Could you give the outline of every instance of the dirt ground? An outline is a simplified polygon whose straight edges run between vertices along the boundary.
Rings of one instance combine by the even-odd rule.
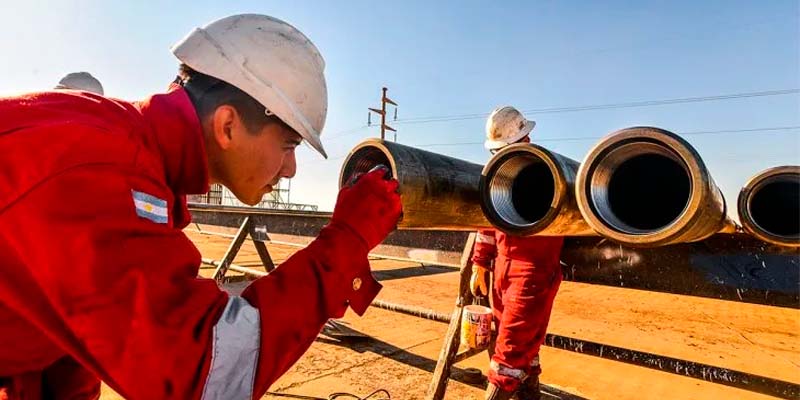
[[[800,384],[800,310],[764,306],[619,288],[564,282],[557,296],[549,329],[551,333],[717,366]],[[349,312],[341,322],[348,328],[364,334],[365,338],[342,341],[322,335],[295,366],[272,386],[271,392],[325,398],[333,392],[347,392],[364,396],[378,389],[388,389],[392,399],[422,399],[430,382],[447,327],[443,324],[370,307],[363,318]],[[701,380],[543,346],[541,353],[543,372],[541,378],[550,399],[767,399],[772,397]],[[449,269],[409,262],[373,259],[370,264],[384,287],[378,299],[433,309],[448,314],[452,311],[458,284],[458,272]],[[230,238],[201,234],[188,230],[188,234],[206,258],[220,259],[229,245]],[[445,399],[483,399],[481,387],[450,380]],[[489,363],[485,352],[455,365],[455,377],[462,376],[465,368],[474,367],[486,372]],[[261,265],[252,243],[245,243],[235,262],[240,265],[251,266]],[[281,245],[268,245],[276,264],[290,256],[297,248]],[[121,399],[104,386],[103,400]],[[200,271],[207,277],[214,271],[209,267]],[[240,289],[243,284],[231,284],[232,290]],[[268,399],[287,398],[267,394]]]

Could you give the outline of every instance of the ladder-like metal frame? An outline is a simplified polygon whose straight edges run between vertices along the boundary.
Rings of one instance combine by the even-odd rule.
[[[234,238],[230,244],[224,256],[219,262],[212,278],[220,283],[224,282],[226,273],[230,268],[244,241],[250,236],[267,273],[275,269],[275,265],[265,243],[270,240],[264,225],[256,225],[253,221],[252,217],[248,216],[244,220]]]

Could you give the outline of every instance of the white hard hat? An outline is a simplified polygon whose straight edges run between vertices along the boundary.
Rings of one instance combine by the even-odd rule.
[[[320,139],[327,112],[327,91],[324,73],[324,60],[315,46],[306,36],[290,24],[269,16],[253,14],[244,14],[226,17],[194,30],[172,47],[172,51],[179,60],[194,70],[229,83],[251,96],[264,106],[268,114],[274,114],[294,130],[314,148],[327,158]]]
[[[102,85],[97,79],[87,72],[73,72],[75,73],[70,73],[63,77],[55,87],[55,89],[63,89],[80,90],[94,93],[100,95],[104,95],[104,91]]]
[[[503,106],[495,109],[488,118],[486,124],[486,140],[484,144],[485,148],[491,150],[496,150],[511,144],[515,143],[529,134],[536,125],[535,121],[527,120],[520,111],[513,107],[509,106]]]

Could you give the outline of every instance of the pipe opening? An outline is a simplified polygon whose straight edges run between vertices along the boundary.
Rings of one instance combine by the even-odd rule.
[[[341,176],[340,187],[343,187],[350,182],[355,175],[366,173],[376,166],[381,165],[387,166],[391,169],[391,163],[387,155],[377,147],[368,146],[359,149],[348,158],[345,165]]]
[[[591,183],[591,199],[599,217],[615,230],[628,234],[648,234],[655,233],[667,227],[679,218],[687,207],[691,196],[692,185],[690,173],[682,160],[668,149],[657,144],[640,142],[624,145],[612,151],[599,163]]]
[[[533,225],[545,217],[551,208],[555,194],[555,183],[552,172],[545,162],[533,156],[516,156],[505,161],[496,171],[489,181],[491,205],[497,214],[504,222],[521,227]]]
[[[800,238],[800,176],[776,176],[764,183],[751,194],[751,198],[748,206],[750,215],[754,223],[760,228],[767,233],[785,238]]]

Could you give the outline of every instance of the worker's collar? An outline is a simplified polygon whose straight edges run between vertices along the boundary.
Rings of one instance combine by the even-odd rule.
[[[165,169],[165,173],[168,186],[178,195],[207,193],[209,189],[209,175],[202,129],[199,119],[187,93],[180,85],[171,84],[167,93],[155,95],[137,104],[143,116],[151,126]]]

